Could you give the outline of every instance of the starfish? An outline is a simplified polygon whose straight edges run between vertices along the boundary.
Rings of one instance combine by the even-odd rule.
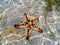
[[[26,20],[26,21],[20,24],[15,24],[14,27],[17,28],[21,28],[21,26],[26,26],[27,30],[26,36],[26,40],[29,40],[30,36],[30,30],[32,27],[37,29],[37,32],[42,33],[43,31],[43,30],[39,28],[39,27],[35,25],[36,24],[34,23],[39,21],[39,18],[38,17],[34,19],[29,19],[27,13],[24,13],[23,16]]]

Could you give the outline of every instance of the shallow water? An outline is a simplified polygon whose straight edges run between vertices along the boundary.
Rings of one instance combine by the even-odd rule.
[[[39,0],[38,1],[36,0],[0,0],[0,45],[60,45],[60,12],[59,12],[56,10],[54,10],[54,13],[50,12],[48,12],[47,16],[47,20],[49,25],[51,29],[51,32],[52,30],[55,34],[55,36],[49,33],[49,31],[47,31],[46,25],[44,19],[43,13],[43,9],[44,7],[43,6],[44,2]],[[24,13],[27,13],[30,19],[31,18],[39,17],[39,22],[36,24],[39,26],[41,26],[39,27],[43,29],[43,33],[39,33],[36,31],[33,30],[35,29],[31,29],[31,33],[30,31],[31,37],[29,41],[28,42],[25,38],[25,35],[26,31],[25,27],[22,29],[18,29],[14,28],[14,24],[19,23],[21,23],[26,20],[23,18],[22,17],[22,16]],[[8,28],[13,28],[14,34],[10,34],[7,32]]]

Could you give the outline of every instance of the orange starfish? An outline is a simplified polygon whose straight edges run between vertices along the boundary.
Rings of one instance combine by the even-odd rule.
[[[27,20],[21,24],[15,24],[14,27],[17,28],[21,28],[21,26],[26,26],[27,29],[26,38],[28,41],[30,37],[30,33],[29,32],[32,27],[36,28],[38,32],[42,33],[43,32],[42,29],[41,29],[35,25],[35,22],[39,21],[39,18],[32,19],[28,19],[28,17],[26,13],[25,14],[24,12],[23,17]]]

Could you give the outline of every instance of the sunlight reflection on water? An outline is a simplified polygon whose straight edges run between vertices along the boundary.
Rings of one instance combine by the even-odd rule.
[[[60,40],[60,20],[59,15],[60,17],[60,12],[56,11],[55,10],[56,15],[52,15],[52,12],[49,12],[47,16],[47,19],[49,24],[52,31],[55,32],[55,36],[52,35],[46,32],[48,32],[46,29],[45,22],[44,21],[44,17],[42,13],[43,13],[43,7],[40,1],[41,0],[36,1],[38,0],[35,1],[35,0],[28,1],[30,0],[20,0],[22,1],[18,0],[8,0],[10,1],[6,0],[2,1],[0,0],[1,1],[0,4],[0,45],[6,45],[7,44],[8,45],[49,45],[47,44],[54,45],[60,45],[59,41],[60,42],[59,38]],[[26,20],[21,17],[22,16],[25,11],[29,16],[33,17],[31,18],[39,17],[39,21],[37,25],[38,25],[42,28],[44,32],[41,34],[42,33],[38,33],[35,31],[31,32],[31,37],[29,41],[29,43],[25,38],[25,29],[20,29],[22,30],[18,29],[15,29],[13,26],[15,25],[13,24],[20,23],[22,22],[20,21],[24,22],[22,21]],[[16,35],[11,36],[13,37],[10,36],[11,37],[6,37],[9,36],[9,35],[7,31],[8,27],[12,27],[14,29],[14,33],[18,32],[18,34]],[[3,38],[5,35],[6,40]],[[23,37],[18,37],[21,35]],[[8,38],[8,42],[7,40]],[[5,44],[3,43],[7,43]]]

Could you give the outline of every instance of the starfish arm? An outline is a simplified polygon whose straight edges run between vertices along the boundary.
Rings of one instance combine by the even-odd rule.
[[[17,28],[21,28],[22,25],[23,27],[24,23],[21,24],[15,24],[14,27]]]
[[[26,20],[24,23],[25,26],[29,24],[28,23]]]
[[[25,20],[28,20],[28,17],[26,12],[25,14],[24,12],[23,17],[27,19]]]
[[[27,33],[29,33],[30,29],[28,27],[27,29]]]
[[[20,26],[24,26],[26,24],[23,23],[21,24],[20,25]]]
[[[42,33],[44,31],[35,25],[34,24],[34,28],[36,28],[38,33],[39,32]]]
[[[39,28],[35,25],[34,24],[34,28],[38,29]]]
[[[26,40],[29,40],[30,36],[30,32],[29,34],[30,29],[27,29],[26,38]]]
[[[38,22],[39,20],[38,16],[37,18],[35,18],[33,22]]]

